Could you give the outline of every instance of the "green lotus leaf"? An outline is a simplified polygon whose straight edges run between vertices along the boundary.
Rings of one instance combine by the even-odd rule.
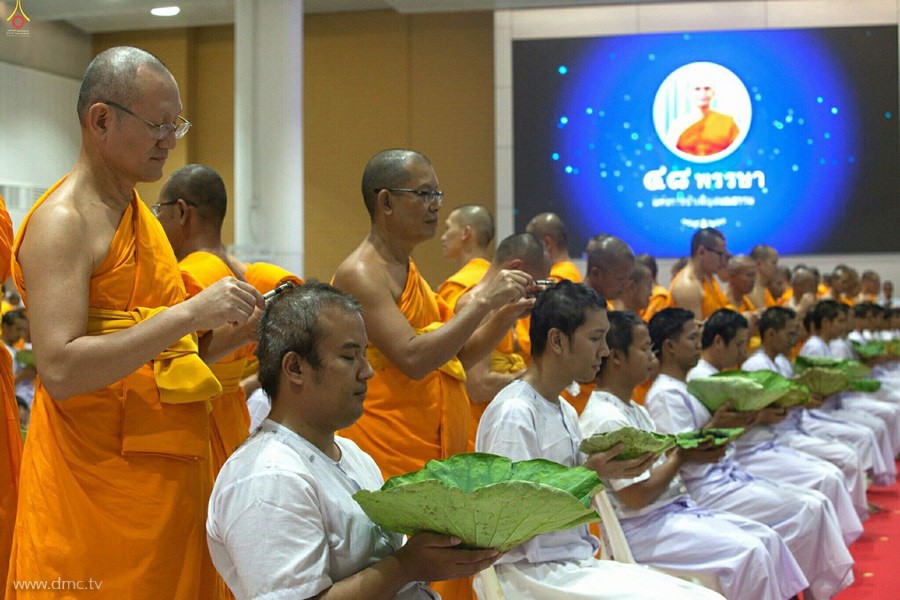
[[[712,413],[728,401],[732,400],[732,409],[738,411],[757,411],[775,402],[785,395],[787,391],[783,386],[767,387],[758,381],[764,378],[753,373],[765,373],[759,371],[751,373],[739,372],[720,373],[710,377],[696,378],[687,383],[689,392],[699,399]]]
[[[441,461],[430,461],[422,470],[391,478],[377,491],[360,490],[353,496],[373,522],[388,530],[411,535],[424,531],[459,537],[464,546],[474,548],[494,548],[504,552],[540,534],[563,530],[600,520],[590,506],[591,498],[604,488],[595,471],[580,467],[566,467],[550,461],[539,459],[515,463],[504,457],[482,453],[457,455]]]
[[[680,447],[686,449],[690,449],[695,448],[708,441],[717,446],[723,445],[736,439],[744,433],[744,428],[734,428],[730,429],[720,428],[711,428],[706,430],[686,432],[675,434],[675,444]]]
[[[606,451],[619,443],[624,443],[624,448],[621,454],[617,456],[615,460],[628,460],[636,458],[648,452],[656,454],[662,453],[674,446],[674,441],[671,435],[645,431],[627,426],[614,431],[595,434],[583,440],[579,449],[586,454],[592,454]]]
[[[824,397],[832,395],[849,389],[850,381],[846,374],[840,370],[835,368],[821,367],[809,367],[804,370],[794,377],[794,381],[807,387],[811,393]]]

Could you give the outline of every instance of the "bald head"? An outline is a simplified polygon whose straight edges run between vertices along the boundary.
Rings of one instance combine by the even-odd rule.
[[[719,230],[712,228],[702,228],[693,235],[691,242],[691,257],[696,256],[700,248],[715,249],[717,242],[721,241],[724,245],[725,240],[724,236]]]
[[[518,260],[522,263],[516,268],[527,273],[536,279],[546,279],[550,269],[549,258],[542,243],[534,234],[526,233],[511,235],[500,242],[494,255],[493,264],[497,266],[506,265],[512,261]]]
[[[547,212],[537,215],[530,221],[526,227],[526,231],[535,235],[545,243],[548,239],[555,248],[566,248],[567,242],[567,238],[565,226],[559,216],[554,213]]]
[[[457,224],[461,227],[470,227],[475,236],[476,244],[483,249],[487,247],[493,239],[495,234],[495,226],[494,219],[490,212],[483,206],[471,204],[467,204],[457,208],[450,213],[450,217],[456,220]]]
[[[794,298],[798,299],[808,293],[816,294],[818,283],[818,278],[816,274],[808,268],[801,267],[794,270],[791,280]]]
[[[751,257],[744,255],[735,255],[730,258],[727,264],[729,285],[736,293],[742,296],[750,293],[753,289],[756,279],[756,261]]]
[[[652,255],[644,253],[636,256],[635,259],[637,263],[642,265],[646,267],[650,272],[652,276],[653,281],[656,281],[658,274],[658,268],[657,263],[655,259]]]
[[[628,275],[628,281],[626,285],[621,298],[627,310],[637,313],[647,308],[653,288],[654,278],[650,269],[639,262],[635,262],[632,267]]]
[[[635,256],[629,245],[620,239],[609,235],[599,235],[589,240],[586,250],[587,258],[587,282],[599,293],[608,299],[616,299],[620,298],[628,279],[631,270],[635,263]]]
[[[83,126],[89,109],[95,103],[111,101],[127,107],[133,104],[142,92],[139,75],[143,72],[149,71],[172,78],[171,74],[163,62],[147,51],[132,47],[120,46],[103,51],[94,58],[88,66],[84,74],[77,102],[77,115]]]
[[[161,202],[174,202],[180,199],[197,208],[197,213],[202,219],[210,222],[219,230],[224,220],[227,209],[227,195],[225,185],[219,174],[211,168],[204,165],[192,164],[181,168],[172,174],[163,189],[160,198]]]
[[[750,253],[750,257],[754,260],[761,260],[769,258],[777,258],[779,253],[771,246],[760,244],[753,247]]]
[[[379,152],[370,159],[366,165],[362,179],[362,194],[366,208],[371,217],[375,214],[377,190],[401,187],[412,177],[411,168],[414,164],[421,163],[432,167],[431,161],[424,155],[415,151],[404,149],[390,149]]]

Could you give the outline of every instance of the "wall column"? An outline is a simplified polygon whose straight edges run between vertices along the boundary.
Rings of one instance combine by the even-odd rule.
[[[235,183],[234,187],[235,255],[242,260],[273,262],[303,277],[304,257],[303,65],[303,0],[235,0]]]

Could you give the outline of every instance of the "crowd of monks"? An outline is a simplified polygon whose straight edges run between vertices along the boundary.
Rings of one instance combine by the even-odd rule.
[[[7,599],[55,596],[22,587],[22,582],[75,582],[54,597],[76,597],[83,589],[108,598],[245,598],[218,575],[207,548],[207,503],[218,473],[252,432],[247,397],[260,387],[254,350],[267,293],[304,280],[276,265],[244,262],[228,253],[220,235],[228,204],[223,179],[209,166],[188,165],[172,173],[155,202],[140,200],[133,185],[161,178],[166,156],[188,129],[175,79],[156,57],[135,48],[115,48],[98,55],[87,69],[77,103],[83,141],[77,164],[37,201],[14,236],[6,208],[0,212],[0,280],[11,277],[25,304],[38,376],[23,454],[11,354],[0,351],[0,372],[5,416],[0,445],[0,575]],[[811,266],[780,267],[777,249],[759,244],[746,255],[730,256],[723,233],[714,229],[697,230],[669,288],[659,285],[655,258],[636,254],[624,239],[599,234],[588,241],[584,274],[571,257],[564,223],[552,212],[534,216],[525,230],[495,243],[493,217],[484,206],[464,205],[439,218],[443,197],[433,164],[422,154],[408,150],[385,150],[373,156],[362,176],[363,204],[371,219],[370,233],[327,280],[360,303],[368,345],[365,356],[372,370],[362,415],[336,432],[373,458],[383,479],[421,469],[427,461],[475,450],[482,415],[495,397],[523,377],[532,361],[532,343],[543,353],[547,339],[532,340],[529,313],[542,292],[563,280],[580,284],[605,300],[608,311],[631,311],[645,323],[672,308],[688,310],[700,323],[726,308],[746,319],[750,350],[762,347],[768,307],[785,306],[811,326],[794,344],[793,354],[837,317],[817,308],[832,300],[865,319],[865,336],[889,336],[899,328],[888,281],[882,292],[877,274],[840,265],[824,279]],[[887,370],[884,396],[860,401],[872,438],[862,471],[889,482],[900,437],[893,371]],[[416,247],[435,238],[442,225],[441,250],[459,269],[439,285],[431,286],[410,256]],[[449,599],[475,598],[470,577],[434,583],[433,588]],[[584,380],[561,393],[580,415],[584,411],[596,383]],[[631,398],[641,405],[654,380],[637,385]],[[844,338],[850,329],[827,336]]]

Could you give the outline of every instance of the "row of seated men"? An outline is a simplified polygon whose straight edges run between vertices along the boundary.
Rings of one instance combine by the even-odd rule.
[[[6,598],[32,597],[42,582],[67,582],[98,597],[159,598],[285,597],[356,598],[429,597],[465,598],[474,594],[470,577],[493,563],[508,598],[710,598],[722,596],[665,574],[594,558],[599,542],[583,527],[536,539],[508,553],[460,548],[456,539],[429,534],[412,535],[407,544],[374,526],[351,500],[351,492],[471,448],[521,458],[542,458],[593,468],[612,488],[638,561],[665,569],[712,574],[728,598],[830,597],[853,581],[848,545],[861,532],[863,472],[889,481],[896,433],[889,399],[858,398],[882,409],[865,423],[845,423],[842,397],[821,422],[838,423],[821,438],[845,451],[818,463],[814,474],[792,482],[755,474],[728,451],[710,448],[617,462],[621,448],[587,457],[578,452],[578,412],[560,396],[573,381],[591,382],[630,409],[631,392],[660,364],[645,402],[660,430],[734,425],[776,430],[791,415],[768,412],[750,415],[725,409],[705,416],[680,389],[699,353],[696,314],[706,320],[700,346],[714,332],[708,363],[722,369],[737,364],[750,323],[737,312],[724,312],[737,332],[711,327],[703,288],[726,252],[724,237],[713,229],[699,232],[681,284],[671,287],[675,308],[662,309],[644,325],[628,312],[609,313],[607,298],[619,298],[635,262],[626,242],[600,235],[589,245],[586,284],[544,282],[556,262],[537,228],[503,241],[482,277],[449,304],[433,292],[410,258],[415,247],[436,237],[443,195],[432,163],[418,151],[390,150],[377,153],[363,169],[362,198],[372,223],[370,233],[339,267],[330,285],[303,285],[266,299],[261,295],[296,277],[277,269],[241,263],[225,251],[220,236],[226,193],[215,171],[195,164],[175,172],[149,210],[133,190],[135,182],[159,180],[167,154],[188,130],[175,80],[158,58],[136,48],[112,48],[94,59],[85,74],[77,103],[83,145],[76,166],[36,202],[14,240],[6,213],[0,246],[29,313],[37,377],[31,427],[23,455],[14,414],[6,419],[0,547],[10,554]],[[660,525],[640,526],[641,520],[672,515],[672,532],[697,521],[698,554],[652,542],[659,556],[642,555],[641,537],[666,530]],[[250,438],[244,379],[253,354],[259,359],[257,380],[272,404],[267,418]],[[5,399],[12,396],[11,366],[0,364]],[[476,427],[469,407],[488,405]],[[769,440],[761,452],[792,454]],[[705,550],[717,544],[731,550],[715,556]],[[819,460],[809,451],[793,460]]]

